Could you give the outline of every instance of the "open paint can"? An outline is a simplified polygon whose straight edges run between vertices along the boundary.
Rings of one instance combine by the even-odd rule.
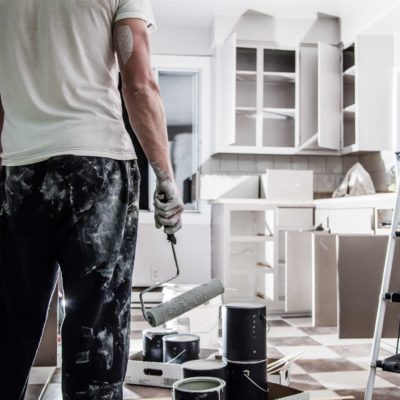
[[[169,328],[153,328],[151,329],[147,329],[143,331],[143,360],[153,362],[163,362],[163,344],[162,337],[173,334],[177,334],[176,330]]]
[[[229,360],[236,361],[262,360],[266,359],[266,305],[262,303],[232,303],[224,306],[222,319],[223,323],[222,332],[223,330],[223,357]]]
[[[226,371],[227,365],[226,361],[222,360],[195,360],[186,362],[182,365],[183,375],[184,378],[197,377],[212,377],[221,379],[226,381]]]
[[[188,361],[199,359],[200,349],[200,337],[196,335],[186,334],[171,334],[163,337],[163,363],[170,363],[181,364]]]
[[[227,399],[225,393],[226,382],[220,379],[209,377],[193,377],[191,378],[186,378],[178,381],[173,384],[173,400],[223,400]]]
[[[264,400],[268,399],[267,367],[267,363],[264,359],[263,361],[235,362],[231,361],[227,361],[227,378],[226,382],[227,386],[227,399],[232,400],[241,400],[245,399],[258,400]]]

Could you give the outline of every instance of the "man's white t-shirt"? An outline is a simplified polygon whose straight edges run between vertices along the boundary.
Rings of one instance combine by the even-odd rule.
[[[136,158],[134,147],[123,123],[121,102],[118,87],[118,66],[112,42],[112,31],[114,22],[127,18],[137,18],[145,20],[149,26],[154,26],[154,19],[149,0],[0,0],[0,94],[5,113],[5,118],[1,141],[3,149],[1,164],[11,166],[35,163],[56,155],[68,154],[105,157],[124,160]]]

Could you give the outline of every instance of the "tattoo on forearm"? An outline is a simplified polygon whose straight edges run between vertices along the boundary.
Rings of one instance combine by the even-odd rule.
[[[123,65],[127,63],[132,55],[133,51],[133,33],[130,27],[125,25],[117,27],[116,38],[117,46]]]

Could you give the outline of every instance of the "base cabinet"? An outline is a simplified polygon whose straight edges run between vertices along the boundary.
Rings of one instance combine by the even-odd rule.
[[[215,202],[212,206],[212,275],[220,278],[226,287],[225,300],[230,301],[237,301],[244,300],[249,301],[262,299],[266,301],[270,311],[285,311],[285,288],[288,277],[285,270],[286,258],[285,251],[286,231],[311,229],[313,225],[313,206],[282,206],[261,200],[241,201]]]

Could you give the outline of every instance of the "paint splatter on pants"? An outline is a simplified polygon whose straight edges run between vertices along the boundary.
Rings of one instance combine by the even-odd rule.
[[[62,274],[66,301],[64,321],[62,327],[62,387],[64,400],[122,400],[122,384],[125,376],[129,350],[131,281],[137,234],[138,214],[138,197],[140,178],[137,161],[120,161],[99,157],[56,156],[42,162],[24,166],[0,168],[0,306],[0,382],[1,398],[12,400],[23,399],[28,377],[42,333],[50,299],[56,283],[59,266]]]

